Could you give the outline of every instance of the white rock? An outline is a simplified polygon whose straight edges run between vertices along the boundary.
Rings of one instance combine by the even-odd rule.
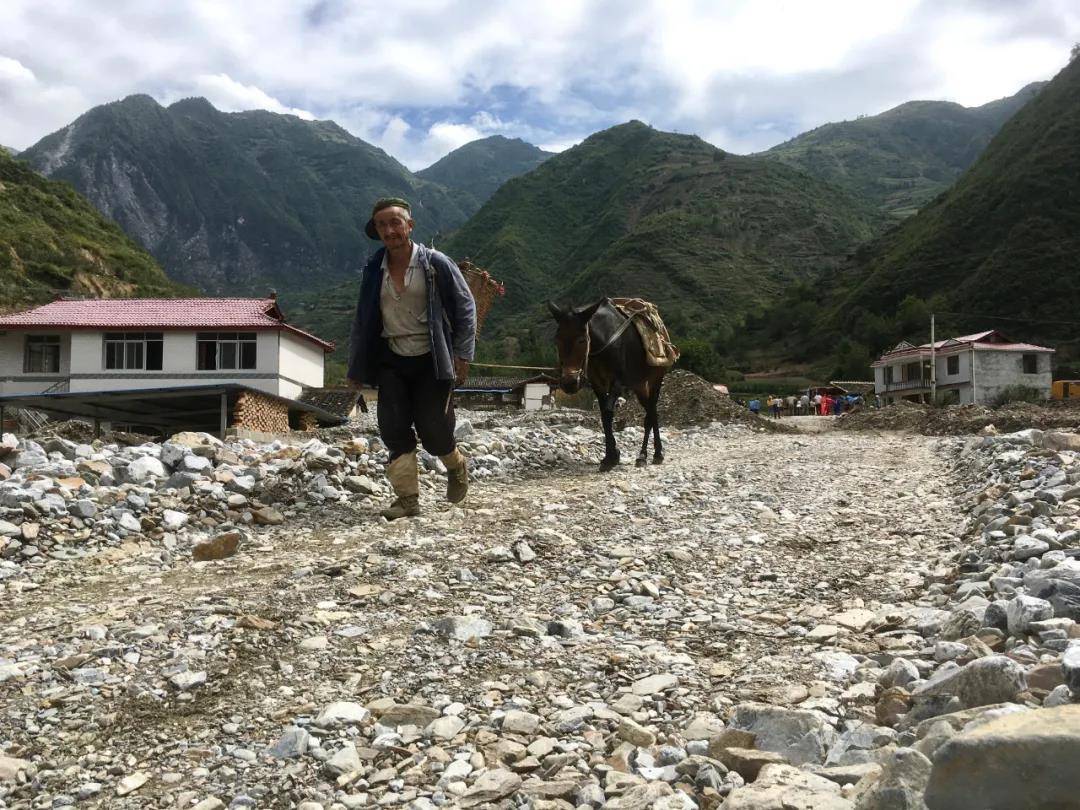
[[[632,684],[632,690],[634,694],[646,696],[658,694],[678,686],[678,678],[670,673],[661,673],[639,679]]]
[[[165,467],[160,460],[151,456],[142,456],[129,463],[127,470],[127,478],[136,483],[143,483],[156,478],[165,478],[168,474]]]
[[[337,701],[326,706],[315,720],[315,724],[321,727],[330,727],[342,725],[358,725],[368,718],[370,712],[358,703],[345,701]]]
[[[116,788],[116,795],[120,797],[130,794],[144,785],[149,779],[149,775],[142,772],[137,772],[121,779]]]
[[[176,531],[186,525],[190,517],[187,513],[169,509],[164,509],[162,515],[162,524],[165,529],[169,531]]]

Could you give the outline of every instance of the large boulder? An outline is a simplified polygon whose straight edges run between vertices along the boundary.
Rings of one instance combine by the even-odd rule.
[[[1080,585],[1069,581],[1058,579],[1038,579],[1035,587],[1028,590],[1032,595],[1050,602],[1055,617],[1072,619],[1080,622]]]
[[[22,449],[18,451],[10,465],[13,469],[28,468],[37,468],[46,466],[49,462],[48,457],[39,446],[37,449]]]
[[[1038,595],[1040,591],[1047,587],[1047,583],[1053,581],[1060,581],[1080,586],[1080,562],[1070,557],[1049,568],[1040,568],[1027,571],[1023,574],[1024,586],[1029,594]]]
[[[126,477],[128,481],[135,483],[143,483],[153,479],[168,477],[168,473],[165,467],[159,459],[148,455],[137,458],[130,462],[126,469]]]
[[[1060,432],[1048,432],[1043,435],[1041,443],[1046,448],[1059,451],[1080,451],[1080,434]]]
[[[1007,603],[1006,610],[1008,632],[1012,635],[1019,636],[1025,633],[1032,622],[1045,620],[1054,617],[1054,609],[1051,603],[1044,599],[1024,594],[1015,597]]]
[[[854,804],[841,796],[841,786],[826,778],[809,773],[789,765],[769,764],[763,767],[756,781],[751,784],[733,790],[721,808],[725,810],[853,810]]]
[[[1061,706],[1005,715],[967,730],[948,741],[937,750],[925,796],[928,810],[1051,810],[1077,807],[1080,801],[1080,770],[1075,766],[1080,759],[1080,705]]]
[[[517,791],[521,785],[521,778],[516,774],[510,771],[502,769],[492,769],[484,772],[467,792],[459,799],[460,807],[472,807],[483,804],[496,802],[509,796]]]
[[[233,556],[238,550],[244,538],[243,533],[235,528],[220,533],[213,538],[197,543],[192,549],[192,559],[197,562],[219,560]]]
[[[223,442],[209,433],[185,431],[175,434],[168,439],[166,444],[178,445],[186,448],[195,454],[209,457],[213,457],[218,449],[223,447]]]
[[[755,735],[755,746],[760,750],[777,752],[795,765],[824,763],[829,749],[836,740],[836,731],[821,714],[812,711],[786,708],[757,703],[744,703],[736,707],[729,725],[734,729],[747,731]]]
[[[929,759],[918,751],[910,748],[901,748],[896,750],[890,758],[884,762],[881,770],[867,775],[857,784],[854,798],[856,810],[925,810],[923,795],[932,767]]]
[[[1021,665],[1006,656],[996,655],[974,660],[962,667],[945,667],[914,690],[913,695],[916,704],[933,702],[935,698],[956,697],[962,709],[1010,701],[1026,689],[1025,670]]]

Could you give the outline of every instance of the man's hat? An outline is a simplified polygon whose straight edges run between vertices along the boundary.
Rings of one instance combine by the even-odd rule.
[[[365,232],[368,237],[376,241],[380,241],[373,218],[376,213],[386,208],[393,207],[400,207],[406,210],[409,214],[411,219],[411,204],[402,198],[396,197],[385,197],[377,200],[373,207],[371,217],[368,221],[365,227]]]

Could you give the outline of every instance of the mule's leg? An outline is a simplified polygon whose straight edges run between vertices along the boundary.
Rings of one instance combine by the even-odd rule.
[[[653,388],[646,411],[648,416],[651,420],[654,437],[654,446],[653,463],[658,464],[662,463],[664,459],[662,444],[660,434],[658,412],[658,403],[662,379],[662,377]]]
[[[643,422],[644,431],[643,442],[635,463],[637,467],[643,467],[647,465],[647,455],[650,432],[652,425],[653,413],[649,407],[650,398],[636,392],[638,400],[642,406],[645,414]]]
[[[605,455],[600,464],[600,472],[606,472],[618,465],[620,458],[614,435],[613,426],[615,401],[617,397],[613,391],[607,395],[597,394],[601,412],[601,419],[605,437]]]

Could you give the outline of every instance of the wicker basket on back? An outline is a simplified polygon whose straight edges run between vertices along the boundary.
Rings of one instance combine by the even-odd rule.
[[[459,263],[459,267],[474,297],[476,306],[476,331],[478,336],[487,315],[497,297],[501,296],[506,292],[503,285],[491,277],[489,273],[465,259]]]

